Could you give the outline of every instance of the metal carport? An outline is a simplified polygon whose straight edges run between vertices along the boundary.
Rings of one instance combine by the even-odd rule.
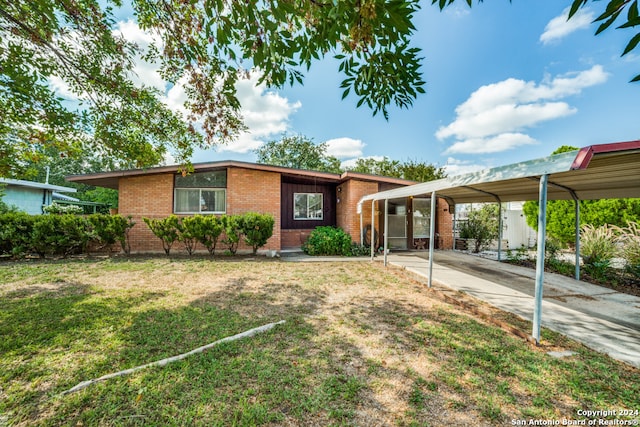
[[[359,200],[358,211],[362,213],[362,204],[368,201],[372,203],[372,227],[375,223],[374,206],[376,201],[385,201],[385,228],[387,224],[388,203],[390,199],[423,195],[430,195],[433,202],[438,197],[445,199],[451,206],[460,203],[522,201],[539,200],[536,273],[535,286],[535,301],[532,336],[538,344],[540,336],[542,297],[543,292],[546,225],[546,200],[574,200],[576,212],[576,279],[579,279],[579,200],[617,198],[640,198],[640,140],[587,146],[582,149],[524,162],[499,167],[368,195]],[[428,287],[432,282],[435,223],[435,208],[437,204],[432,202],[429,252],[429,270]],[[386,229],[384,235],[384,261],[386,266],[387,242]],[[374,255],[372,244],[371,253],[372,260]]]

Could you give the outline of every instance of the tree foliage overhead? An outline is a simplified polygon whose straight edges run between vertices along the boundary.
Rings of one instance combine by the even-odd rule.
[[[418,182],[425,182],[440,179],[446,177],[446,173],[444,168],[414,160],[410,160],[406,162],[402,162],[385,157],[380,160],[373,158],[361,158],[357,160],[355,166],[348,169],[354,172],[366,173],[384,176],[400,178]]]
[[[330,55],[338,60],[343,96],[355,95],[358,104],[388,117],[390,106],[408,107],[424,89],[420,51],[411,45],[414,15],[419,8],[419,0],[248,0],[131,0],[137,24],[157,38],[146,51],[117,33],[114,9],[122,6],[121,0],[0,0],[0,110],[4,119],[0,123],[0,175],[18,175],[26,161],[38,161],[47,147],[54,147],[70,156],[78,157],[89,151],[141,167],[157,164],[170,151],[178,162],[187,162],[194,147],[225,142],[236,137],[244,128],[234,84],[253,70],[259,70],[262,81],[273,88],[302,82],[304,73],[314,61]],[[187,95],[187,118],[171,110],[162,102],[162,93],[150,86],[137,82],[133,64],[140,55],[159,65],[161,75],[170,85],[183,84]],[[621,20],[620,28],[629,28],[639,24],[637,0],[611,0],[604,2],[572,0],[570,16],[589,3],[606,8],[596,21],[601,23],[598,33]],[[52,83],[64,85],[72,102],[61,100]],[[640,33],[633,36],[623,52],[623,56],[638,47]],[[431,0],[442,9],[455,0]],[[473,0],[464,0],[470,7]]]
[[[333,173],[341,173],[340,162],[336,157],[327,155],[327,143],[315,144],[312,139],[302,135],[289,136],[283,135],[282,139],[278,141],[273,140],[268,142],[253,152],[257,155],[257,162],[259,163],[293,168],[328,172]]]

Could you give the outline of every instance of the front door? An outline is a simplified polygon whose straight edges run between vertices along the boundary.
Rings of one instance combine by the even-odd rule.
[[[412,198],[412,228],[413,246],[417,249],[424,249],[428,248],[430,233],[431,200],[427,198]]]
[[[391,249],[396,249],[407,250],[407,224],[406,199],[400,199],[398,200],[389,200],[388,225],[388,247]]]

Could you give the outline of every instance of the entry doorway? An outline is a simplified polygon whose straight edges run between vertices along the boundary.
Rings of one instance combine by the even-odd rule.
[[[406,199],[397,199],[395,200],[389,200],[388,213],[388,245],[389,249],[403,250],[407,250],[407,208]]]

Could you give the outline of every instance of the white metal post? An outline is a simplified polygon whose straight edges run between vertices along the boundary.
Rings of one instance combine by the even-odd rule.
[[[360,218],[360,245],[363,246],[364,246],[364,230],[362,206],[360,208],[359,220]]]
[[[580,203],[578,199],[574,199],[575,205],[575,279],[580,281],[580,219]]]
[[[548,179],[548,175],[544,174],[541,178],[539,186],[539,204],[538,223],[537,246],[536,272],[535,293],[535,300],[533,322],[533,330],[532,335],[538,345],[540,341],[541,318],[544,275],[545,253],[546,225],[546,208]]]
[[[375,221],[374,216],[375,210],[374,205],[375,207],[375,200],[372,200],[371,207],[371,224],[370,245],[370,253],[371,261],[373,261],[374,257],[374,241]]]
[[[498,244],[498,248],[497,261],[501,261],[502,244],[503,234],[503,221],[502,206],[502,202],[500,201],[498,202],[499,212],[499,221],[498,225],[499,229]]]
[[[435,244],[435,221],[437,200],[435,191],[433,191],[431,195],[430,231],[429,252],[429,266],[428,287],[430,288],[432,285],[433,261],[433,256]]]
[[[384,266],[387,266],[387,262],[388,242],[388,204],[389,200],[385,198],[384,210],[385,208],[384,217],[384,245],[383,249],[384,253]]]

